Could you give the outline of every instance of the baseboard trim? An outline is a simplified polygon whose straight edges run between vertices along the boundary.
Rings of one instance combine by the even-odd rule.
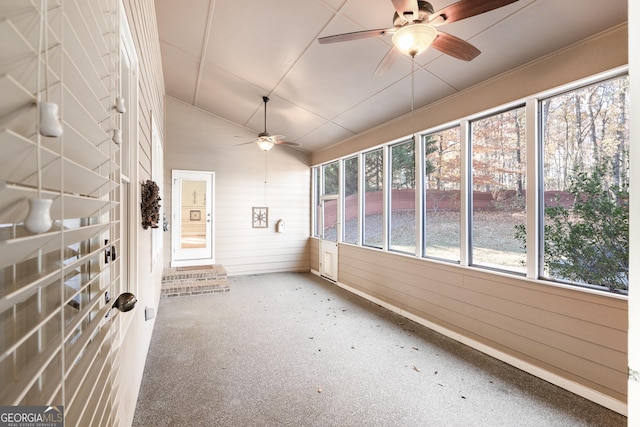
[[[625,416],[628,415],[628,404],[618,400],[578,383],[572,381],[508,354],[465,336],[450,330],[406,311],[343,283],[330,281],[340,287],[402,316],[468,346],[544,380]],[[322,277],[317,271],[311,270],[312,274]]]

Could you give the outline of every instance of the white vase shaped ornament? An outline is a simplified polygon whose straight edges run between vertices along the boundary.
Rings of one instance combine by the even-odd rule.
[[[115,107],[117,112],[120,113],[125,113],[126,111],[125,101],[123,97],[117,97],[116,99],[116,103]]]
[[[33,233],[43,233],[49,231],[52,225],[52,221],[50,211],[52,203],[52,199],[47,199],[33,198],[29,200],[29,211],[27,217],[24,222],[24,225],[27,230]]]
[[[60,120],[58,104],[52,102],[44,101],[39,103],[40,113],[40,122],[39,127],[41,135],[49,137],[57,137],[61,136],[63,132],[63,128]]]
[[[115,129],[114,128],[113,133],[112,141],[116,144],[120,145],[122,142],[122,131],[119,129]]]

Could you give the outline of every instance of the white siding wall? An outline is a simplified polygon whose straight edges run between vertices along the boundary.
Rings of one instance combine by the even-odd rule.
[[[247,135],[247,130],[168,96],[167,101],[167,133],[165,153],[165,188],[163,200],[165,208],[171,206],[171,169],[215,171],[215,235],[214,250],[216,263],[223,265],[229,275],[235,275],[287,271],[308,271],[309,267],[310,175],[308,156],[299,150],[278,146],[265,154],[254,144],[233,146],[252,139],[235,138],[236,135]],[[269,228],[252,228],[252,210],[254,206],[267,206],[269,210]],[[165,266],[169,265],[171,257],[170,233],[165,233]],[[275,232],[275,223],[282,218],[287,226],[283,234]],[[265,188],[265,166],[267,183]]]
[[[136,403],[155,320],[145,321],[145,307],[157,308],[159,302],[162,267],[162,253],[152,265],[152,252],[151,229],[144,230],[141,225],[140,208],[140,184],[148,179],[152,179],[151,161],[152,157],[152,115],[157,124],[161,140],[164,136],[164,85],[154,4],[153,0],[123,0],[126,13],[139,61],[139,101],[138,146],[133,148],[138,152],[132,156],[138,159],[138,169],[131,174],[131,189],[135,195],[136,213],[131,225],[137,236],[137,252],[135,256],[136,281],[138,302],[132,322],[123,340],[117,365],[120,385],[120,425],[125,426],[131,425],[135,411]]]

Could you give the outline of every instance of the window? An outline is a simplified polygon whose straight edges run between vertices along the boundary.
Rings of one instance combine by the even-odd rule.
[[[337,195],[339,187],[339,162],[333,162],[328,164],[327,164],[322,167],[323,173],[323,190],[322,195]]]
[[[358,156],[354,156],[343,161],[344,179],[344,191],[342,207],[343,211],[343,242],[357,244],[358,240],[359,206],[359,173]]]
[[[460,179],[460,126],[455,127],[423,136],[425,163],[425,201],[424,224],[424,256],[459,262],[460,258]]]
[[[323,194],[320,200],[321,212],[320,211],[322,228],[321,229],[321,239],[338,242],[338,215],[337,196],[339,192],[339,162],[336,161],[322,166],[323,176]],[[333,196],[328,199],[323,196]]]
[[[314,167],[312,171],[313,198],[313,202],[315,207],[314,212],[314,219],[313,236],[316,237],[322,236],[321,235],[320,207],[321,185],[320,167]]]
[[[543,262],[541,274],[545,278],[582,284],[589,284],[620,291],[628,291],[629,205],[629,187],[628,80],[626,76],[602,82],[543,100],[539,104],[542,112],[543,178],[544,199],[541,204],[543,208]]]
[[[363,245],[368,246],[382,248],[383,240],[383,150],[382,148],[368,152],[364,154],[364,174],[365,178],[364,187],[364,218]]]
[[[391,168],[389,203],[389,249],[409,253],[415,253],[416,240],[415,211],[415,193],[416,185],[415,162],[415,141],[412,140],[390,146]]]
[[[526,222],[525,199],[525,167],[526,163],[525,110],[523,106],[471,122],[472,182],[471,208],[472,242],[472,264],[525,273],[525,250],[521,242],[516,236],[517,226],[523,227]]]
[[[543,97],[532,97],[521,104],[473,119],[461,119],[458,125],[439,128],[421,135],[420,146],[411,141],[394,142],[315,168],[317,194],[324,195],[339,191],[343,222],[342,241],[380,249],[540,279],[623,293],[628,293],[629,207],[629,132],[628,77],[609,73],[605,80],[590,79],[588,84],[576,84]],[[337,207],[329,204],[315,214],[329,218]],[[334,197],[326,197],[328,203],[338,202]],[[421,172],[416,176],[416,164]]]

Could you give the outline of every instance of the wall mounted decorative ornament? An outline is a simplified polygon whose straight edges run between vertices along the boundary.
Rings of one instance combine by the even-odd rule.
[[[115,144],[120,145],[122,142],[122,133],[121,129],[116,129],[113,129],[113,133],[112,140]]]
[[[153,228],[158,228],[160,203],[159,205],[160,197],[160,190],[156,183],[152,180],[148,180],[142,184],[141,199],[141,207],[142,225],[144,229]]]
[[[24,227],[29,231],[36,234],[48,232],[52,225],[51,212],[52,200],[42,198],[42,161],[41,156],[42,136],[53,137],[62,136],[63,130],[59,115],[59,105],[49,101],[49,87],[48,76],[49,72],[48,53],[48,25],[47,12],[48,6],[46,0],[40,0],[40,14],[37,62],[37,83],[36,136],[36,142],[37,193],[36,197],[29,199],[29,210],[24,221]],[[44,69],[46,101],[41,101],[41,78],[42,72],[41,57],[44,48]]]
[[[252,207],[252,224],[253,228],[268,228],[268,207]]]
[[[125,101],[123,97],[120,96],[116,98],[115,104],[115,108],[118,113],[122,114],[126,112],[126,106]]]
[[[29,211],[24,223],[26,229],[33,233],[43,233],[49,231],[52,225],[52,221],[50,211],[53,199],[31,198],[29,201]]]
[[[48,18],[47,14],[48,8],[48,4],[47,0],[41,0],[40,21],[40,29],[38,45],[37,97],[38,109],[38,130],[40,135],[48,137],[60,137],[63,133],[63,127],[60,118],[59,105],[49,100],[49,67],[48,52],[49,48],[48,37]],[[41,74],[41,55],[44,50],[44,79],[45,101],[41,101],[41,86],[40,82]]]

